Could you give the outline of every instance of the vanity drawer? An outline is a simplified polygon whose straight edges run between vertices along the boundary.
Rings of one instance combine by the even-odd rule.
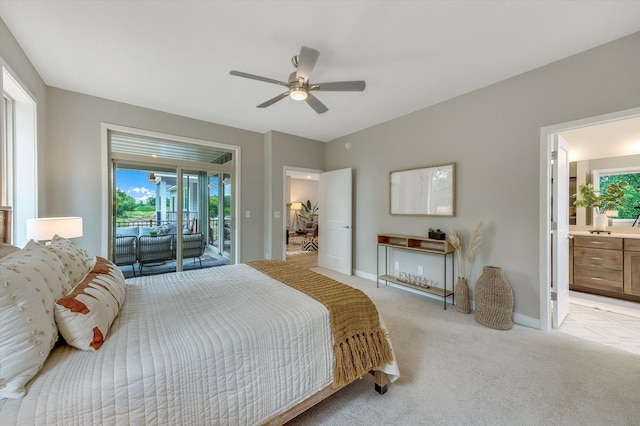
[[[574,247],[573,252],[574,266],[584,266],[596,269],[609,269],[622,270],[623,264],[623,252],[616,250],[606,250],[590,248],[578,247]]]
[[[623,238],[600,237],[582,236],[574,236],[574,247],[589,247],[602,249],[623,250]]]
[[[629,251],[640,251],[640,239],[630,238],[625,238],[624,241],[624,250]]]
[[[576,266],[574,269],[574,285],[583,286],[587,286],[591,288],[609,291],[623,292],[623,275],[622,270],[616,271],[599,269],[581,266]]]

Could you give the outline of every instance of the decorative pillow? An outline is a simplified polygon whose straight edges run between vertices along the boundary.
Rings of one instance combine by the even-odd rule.
[[[4,243],[0,243],[0,259],[16,251],[19,251],[20,249],[19,247]]]
[[[159,228],[155,227],[139,227],[139,236],[149,236],[152,231],[156,231],[157,232]]]
[[[48,287],[52,294],[53,301],[65,295],[73,287],[69,285],[69,280],[68,275],[61,261],[48,247],[31,239],[22,250],[2,259],[2,263],[13,262],[25,263],[40,273],[46,282]]]
[[[61,261],[69,278],[69,286],[64,293],[56,298],[62,297],[66,294],[84,278],[91,269],[91,262],[87,257],[84,252],[77,247],[72,241],[56,235],[52,238],[51,245],[47,246]]]
[[[116,236],[133,236],[138,237],[139,227],[135,226],[137,227],[117,227],[116,230]]]
[[[41,368],[58,338],[58,334],[54,318],[54,292],[50,289],[62,289],[62,283],[66,283],[68,279],[59,260],[40,244],[30,241],[24,249],[11,254],[0,260],[0,334],[1,338],[0,351],[0,398],[20,398],[26,393],[25,384],[34,377]]]
[[[95,265],[86,277],[66,296],[55,303],[55,319],[60,332],[68,344],[82,350],[96,350],[100,348],[107,336],[110,327],[119,312],[125,297],[125,291],[124,276],[117,266],[108,260],[97,256]]]

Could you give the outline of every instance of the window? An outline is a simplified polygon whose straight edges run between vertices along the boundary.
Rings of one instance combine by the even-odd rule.
[[[36,104],[34,100],[6,68],[2,69],[2,118],[3,130],[0,145],[0,204],[11,206],[13,210],[12,230],[13,244],[22,245],[26,243],[26,219],[37,217],[37,168],[36,113]]]
[[[640,207],[640,174],[640,167],[635,168],[629,168],[605,170],[600,170],[594,171],[594,182],[596,182],[596,189],[606,195],[608,186],[615,183],[627,182],[629,184],[625,192],[625,200],[626,206],[617,210],[617,216],[614,217],[614,223],[618,225],[632,224],[640,213],[640,209],[635,207]]]

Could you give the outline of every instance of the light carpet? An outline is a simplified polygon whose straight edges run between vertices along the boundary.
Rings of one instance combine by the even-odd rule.
[[[450,308],[445,311],[440,301],[424,297],[390,286],[377,288],[373,281],[343,275],[321,268],[314,268],[319,272],[363,290],[377,305],[389,330],[401,375],[384,396],[374,392],[373,377],[365,376],[290,422],[291,425],[380,425],[384,424],[409,425],[640,425],[640,356],[556,331],[545,332],[517,325],[510,331],[497,331],[477,324],[472,315],[461,314]]]

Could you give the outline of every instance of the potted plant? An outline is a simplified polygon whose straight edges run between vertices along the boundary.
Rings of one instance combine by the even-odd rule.
[[[592,184],[583,184],[579,186],[579,198],[574,202],[574,206],[592,208],[596,210],[596,215],[593,221],[593,228],[596,230],[606,230],[608,222],[608,216],[604,213],[607,211],[616,210],[626,206],[624,195],[625,190],[628,185],[628,182],[612,183],[607,187],[607,193],[596,194],[601,191],[595,191]]]
[[[446,234],[438,228],[429,228],[428,233],[428,237],[432,239],[441,240],[445,240],[446,238]]]
[[[307,200],[307,202],[302,204],[302,212],[298,214],[299,219],[301,220],[303,225],[308,222],[317,220],[317,216],[318,206],[316,202],[313,206],[310,201],[311,200]]]

